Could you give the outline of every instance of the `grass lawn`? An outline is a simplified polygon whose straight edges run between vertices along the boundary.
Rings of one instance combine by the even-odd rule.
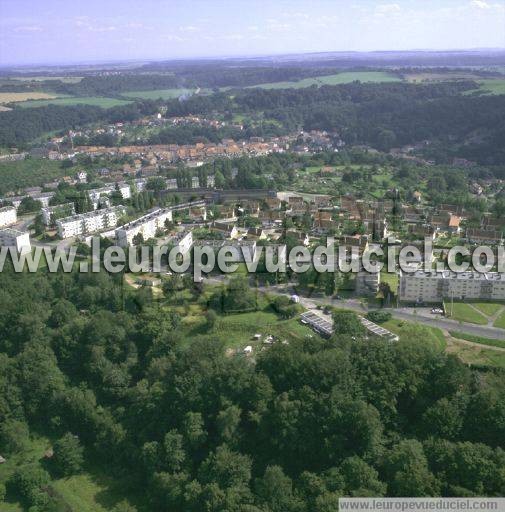
[[[456,331],[449,331],[451,335],[455,338],[469,341],[475,343],[491,346],[503,348],[505,349],[505,340],[494,339],[477,336]]]
[[[288,320],[280,319],[274,312],[267,309],[265,310],[219,316],[213,328],[210,332],[206,329],[201,315],[193,316],[192,329],[188,333],[194,339],[200,337],[221,340],[227,348],[243,348],[248,344],[254,345],[252,338],[254,334],[271,335],[281,339],[303,339],[309,336],[318,336],[312,330],[300,322],[298,316]],[[184,327],[190,327],[186,321]]]
[[[472,306],[473,306],[483,313],[484,315],[491,316],[497,313],[500,309],[504,307],[505,305],[504,303],[486,302],[471,302]]]
[[[441,352],[445,349],[446,345],[445,337],[441,329],[435,327],[431,327],[418,324],[418,323],[395,319],[391,319],[386,322],[382,323],[381,326],[400,336],[400,341],[420,343],[431,346],[434,349]]]
[[[180,97],[180,96],[194,93],[196,91],[193,89],[179,88],[172,88],[168,89],[162,89],[146,91],[133,91],[122,93],[123,97],[131,98],[150,99],[155,100],[160,98],[164,100],[176,98]]]
[[[453,306],[448,300],[445,305],[446,316],[454,320],[471,323],[482,325],[486,325],[488,322],[484,316],[468,305],[464,303],[454,302]]]
[[[505,329],[505,312],[503,312],[496,320],[494,323],[494,327]]]
[[[391,82],[400,81],[400,78],[390,73],[381,71],[357,71],[355,72],[344,72],[333,75],[321,76],[303,79],[298,81],[286,81],[260,84],[247,87],[251,88],[279,89],[290,88],[303,88],[315,85],[319,86],[324,85],[334,85],[350,83],[357,80],[364,82]]]
[[[82,512],[106,512],[111,510],[118,502],[123,501],[125,497],[137,506],[137,510],[142,511],[147,511],[142,507],[142,503],[136,503],[137,499],[130,496],[129,488],[127,482],[120,482],[101,472],[102,471],[93,471],[57,480],[53,482],[51,486],[59,498],[70,510]]]
[[[447,352],[457,355],[465,364],[478,365],[494,367],[505,368],[505,353],[483,347],[485,346],[480,347],[467,345],[454,341],[450,341],[447,348]]]
[[[25,101],[19,104],[22,108],[35,107],[40,107],[49,105],[49,104],[65,106],[76,105],[90,105],[105,108],[109,108],[130,103],[130,100],[122,100],[113,98],[99,97],[68,97],[64,98],[59,98],[52,100],[43,100]]]
[[[397,273],[389,273],[385,271],[382,271],[380,275],[381,282],[389,284],[390,289],[395,294],[398,288],[399,278]]]

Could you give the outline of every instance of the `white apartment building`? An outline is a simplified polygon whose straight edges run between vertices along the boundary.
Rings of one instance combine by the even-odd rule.
[[[171,190],[176,189],[178,188],[177,179],[171,178],[170,178],[166,180],[167,188]]]
[[[51,206],[41,208],[41,212],[43,223],[47,226],[52,225],[60,218],[71,216],[75,214],[75,206],[72,202]]]
[[[1,208],[0,209],[0,227],[8,226],[13,224],[17,222],[17,214],[15,206],[6,206]]]
[[[116,227],[119,219],[126,211],[123,206],[117,206],[108,208],[71,216],[60,219],[56,222],[59,236],[64,239],[74,236],[90,234]]]
[[[122,182],[124,183],[118,183],[115,185],[111,185],[103,187],[96,189],[92,189],[88,191],[88,195],[93,205],[94,209],[97,209],[100,203],[100,198],[104,196],[109,196],[118,189],[123,199],[129,199],[131,196],[131,190],[129,184]]]
[[[459,300],[474,299],[505,300],[505,274],[496,272],[480,273],[471,271],[458,273],[447,270],[441,271],[426,271],[419,270],[411,273],[400,272],[399,297],[400,301],[407,302],[440,302],[444,299],[455,299]]]
[[[193,238],[192,231],[181,231],[167,241],[172,244],[173,244],[174,248],[177,248],[179,252],[183,255],[189,252],[193,244]]]
[[[76,173],[76,180],[80,183],[86,183],[87,181],[87,173],[84,171],[80,171]]]
[[[31,197],[35,200],[40,202],[42,207],[47,207],[51,198],[55,195],[55,192],[36,193],[30,193],[25,195],[19,196],[11,196],[5,197],[1,200],[10,202],[17,209],[18,209],[23,199],[27,197]]]
[[[133,237],[138,234],[142,234],[144,240],[155,237],[156,232],[159,228],[163,229],[166,220],[173,221],[172,209],[168,208],[157,208],[149,213],[116,229],[115,235],[118,245],[125,247],[129,245],[132,245]]]
[[[216,255],[224,248],[226,248],[228,253],[233,257],[233,262],[245,262],[246,258],[245,254],[247,254],[247,261],[254,261],[257,253],[257,242],[249,240],[230,240],[208,239],[199,239],[194,242],[194,247],[210,247]]]
[[[25,254],[31,252],[31,245],[28,231],[22,231],[10,228],[5,228],[0,230],[0,246],[10,247],[14,247],[19,254]]]

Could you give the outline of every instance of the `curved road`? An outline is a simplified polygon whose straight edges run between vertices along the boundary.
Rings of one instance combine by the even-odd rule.
[[[496,327],[474,324],[452,320],[439,315],[424,314],[413,309],[409,308],[389,308],[385,311],[391,312],[393,318],[414,322],[429,326],[438,328],[449,331],[456,331],[472,335],[495,339],[505,340],[505,330]],[[311,298],[299,296],[301,305],[308,309],[314,309],[319,305],[328,305],[350,309],[363,314],[369,311],[369,308],[365,306],[357,299],[345,299],[339,300],[326,297],[315,297]],[[273,286],[259,286],[258,289],[269,294],[282,295],[290,296],[294,294],[298,295],[290,285],[275,285]],[[208,282],[212,282],[222,284],[224,278],[213,277],[204,279]]]

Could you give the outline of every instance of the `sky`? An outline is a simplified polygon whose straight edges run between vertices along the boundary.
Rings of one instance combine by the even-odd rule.
[[[505,48],[505,0],[247,0],[0,0],[0,65],[45,64],[207,57],[270,55],[303,52],[438,49]]]

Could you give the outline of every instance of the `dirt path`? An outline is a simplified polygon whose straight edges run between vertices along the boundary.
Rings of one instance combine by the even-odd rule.
[[[471,303],[467,303],[467,305],[473,309],[475,311],[486,318],[487,322],[487,326],[492,327],[493,327],[494,323],[498,317],[502,314],[503,311],[505,311],[505,306],[500,308],[497,312],[492,315],[488,315],[483,312],[472,304]]]
[[[453,344],[457,344],[464,345],[475,348],[483,350],[491,350],[499,352],[505,352],[505,348],[473,342],[465,340],[451,336],[449,332],[444,330],[444,336],[445,336],[448,348]]]

